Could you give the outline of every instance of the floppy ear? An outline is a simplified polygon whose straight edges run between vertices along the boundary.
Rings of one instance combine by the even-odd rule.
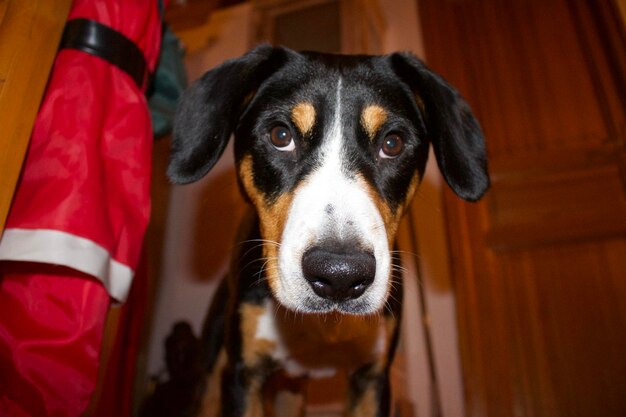
[[[414,95],[422,101],[427,133],[434,149],[439,168],[451,189],[460,197],[469,201],[477,201],[489,187],[486,153],[482,131],[469,106],[457,91],[441,77],[431,71],[416,57],[407,53],[398,53],[391,56],[391,63],[395,72],[411,89]]]
[[[280,67],[286,61],[287,49],[265,45],[256,48],[240,58],[230,60],[207,72],[184,92],[177,106],[173,129],[171,153],[167,176],[175,183],[183,184],[199,180],[213,167],[223,152],[245,106],[246,99],[257,90],[261,83]]]

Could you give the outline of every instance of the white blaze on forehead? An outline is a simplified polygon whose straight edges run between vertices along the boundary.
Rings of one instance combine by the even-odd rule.
[[[343,240],[372,251],[376,259],[376,274],[374,282],[358,300],[366,300],[363,312],[374,312],[383,306],[387,292],[390,269],[390,257],[387,237],[383,219],[369,195],[358,183],[356,178],[348,178],[347,173],[345,155],[345,140],[349,139],[343,130],[342,117],[342,94],[341,79],[338,80],[333,119],[324,136],[319,155],[320,161],[319,167],[309,175],[294,196],[288,215],[279,252],[279,272],[280,280],[276,295],[280,302],[290,308],[307,311],[307,303],[319,298],[312,290],[303,275],[301,268],[301,259],[304,252],[314,244],[324,239]]]

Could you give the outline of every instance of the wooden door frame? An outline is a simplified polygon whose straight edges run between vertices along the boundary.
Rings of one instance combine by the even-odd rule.
[[[616,346],[624,346],[623,327],[626,317],[624,270],[626,191],[626,166],[623,70],[626,66],[618,15],[609,11],[611,3],[586,1],[516,2],[420,1],[433,66],[461,90],[485,127],[494,184],[485,201],[473,206],[458,202],[453,193],[445,192],[445,203],[456,286],[468,416],[622,415],[625,409],[623,376],[626,362]]]
[[[56,53],[58,45],[71,5],[71,0],[5,0],[0,3],[0,79],[0,124],[2,131],[0,138],[0,238],[3,231],[28,145],[32,129]]]

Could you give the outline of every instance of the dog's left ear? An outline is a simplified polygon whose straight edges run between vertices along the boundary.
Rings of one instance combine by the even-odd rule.
[[[430,70],[416,57],[407,53],[398,53],[390,56],[391,64],[395,72],[410,88],[417,99],[422,101],[427,133],[433,146],[439,167],[447,183],[458,196],[468,201],[477,201],[489,187],[490,180],[488,175],[486,153],[482,131],[469,106],[457,91],[442,78]]]
[[[258,89],[262,82],[283,65],[290,51],[284,48],[263,45],[238,58],[230,60],[209,71],[191,85],[182,96],[177,107],[173,128],[171,153],[168,171],[169,178],[175,183],[184,184],[199,180],[213,167],[223,152],[245,106],[247,100]]]

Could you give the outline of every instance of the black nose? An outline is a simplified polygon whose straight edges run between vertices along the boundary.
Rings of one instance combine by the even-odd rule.
[[[362,295],[374,280],[376,269],[376,261],[374,255],[370,252],[338,244],[325,244],[319,246],[315,246],[307,250],[302,257],[302,267],[305,279],[309,282],[314,292],[320,297],[334,301],[344,301],[357,298]]]

